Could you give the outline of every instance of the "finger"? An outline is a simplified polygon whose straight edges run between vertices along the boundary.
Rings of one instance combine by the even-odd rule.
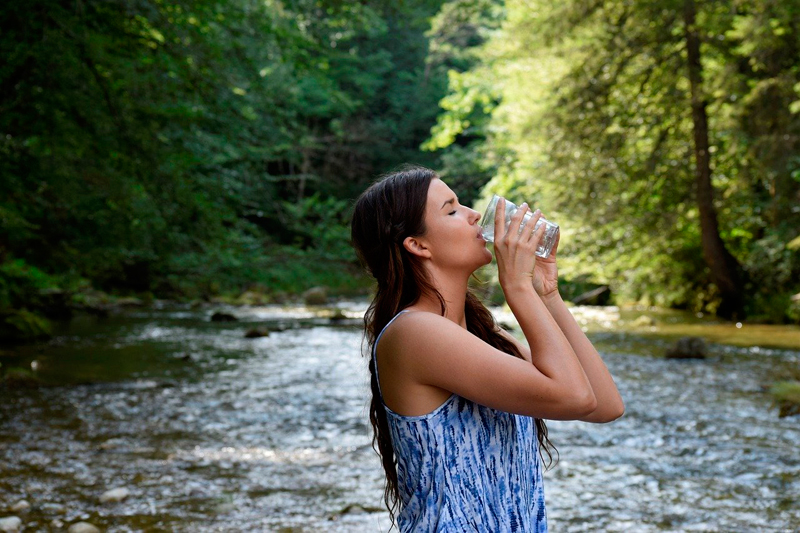
[[[536,234],[539,230],[544,231],[545,225],[543,222],[537,229],[536,224],[539,218],[544,218],[537,208],[537,212],[528,223],[531,229],[528,238],[528,242],[538,242],[536,239]]]
[[[528,242],[528,244],[537,249],[541,243],[544,233],[545,233],[544,224],[541,225],[541,226],[531,233],[531,236]]]
[[[524,229],[523,220],[525,213],[527,213],[529,209],[528,203],[523,203],[519,208],[514,214],[511,219],[509,228],[516,228],[516,236],[519,240]]]
[[[504,237],[506,232],[504,223],[505,217],[505,199],[501,197],[498,201],[495,210],[495,231],[494,235],[495,239],[495,243],[500,240]]]

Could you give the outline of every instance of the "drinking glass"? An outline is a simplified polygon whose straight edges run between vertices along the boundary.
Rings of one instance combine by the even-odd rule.
[[[545,258],[549,256],[556,241],[559,231],[559,225],[547,220],[542,216],[537,221],[532,231],[537,230],[541,224],[545,224],[546,228],[538,247],[535,252],[535,255]],[[494,242],[495,216],[496,207],[500,196],[494,194],[481,221],[481,232],[484,239],[489,242]],[[505,206],[505,230],[509,231],[512,216],[520,208],[506,199]],[[529,210],[524,216],[518,231],[521,231],[523,226],[533,217],[533,211]]]

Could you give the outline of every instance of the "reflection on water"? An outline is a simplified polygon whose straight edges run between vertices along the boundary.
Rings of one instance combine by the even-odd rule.
[[[0,517],[17,514],[29,530],[46,530],[54,517],[68,524],[82,520],[117,531],[151,530],[387,531],[390,524],[382,503],[383,471],[371,444],[366,367],[358,324],[365,304],[341,303],[348,320],[333,322],[304,308],[231,308],[241,322],[210,323],[210,311],[180,308],[140,311],[106,320],[80,319],[44,347],[26,347],[1,360],[4,366],[36,363],[36,372],[48,386],[0,390]],[[763,386],[797,369],[800,358],[799,328],[727,325],[675,312],[646,312],[656,324],[635,323],[642,311],[579,307],[572,309],[602,353],[626,401],[626,414],[615,423],[548,422],[562,459],[545,477],[549,522],[553,531],[643,531],[794,530],[800,527],[800,417],[779,419]],[[711,345],[706,361],[666,361],[662,356],[671,339],[688,333],[732,342]],[[131,495],[122,502],[101,504],[98,496],[114,487],[127,487]],[[274,331],[266,338],[244,339],[245,330],[263,324]],[[10,512],[10,507],[22,498],[32,503],[29,511]],[[769,341],[748,348],[734,345],[761,336]],[[510,318],[499,309],[495,313],[502,321]]]

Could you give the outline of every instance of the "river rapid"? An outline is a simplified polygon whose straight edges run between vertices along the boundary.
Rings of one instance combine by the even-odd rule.
[[[49,342],[5,350],[0,365],[32,369],[41,381],[39,387],[0,386],[0,517],[19,516],[23,531],[46,531],[83,520],[108,531],[389,531],[389,518],[383,504],[383,470],[370,442],[368,378],[360,325],[366,302],[334,303],[346,318],[333,321],[317,308],[268,306],[198,308],[157,301],[155,305],[105,317],[77,316]],[[610,424],[548,421],[561,460],[543,475],[550,531],[800,531],[800,416],[780,418],[764,388],[778,380],[800,377],[800,328],[789,326],[738,326],[675,311],[578,306],[570,308],[604,358],[626,403],[626,415]],[[709,357],[704,360],[667,360],[662,355],[673,340],[688,333],[708,339]],[[130,494],[123,501],[100,503],[99,496],[113,488],[126,488]],[[222,310],[236,315],[236,322],[211,322],[211,313]],[[270,336],[248,339],[244,332],[255,326],[271,329]],[[498,319],[513,325],[513,316],[500,308],[492,310]],[[30,508],[12,511],[12,506],[24,498]]]

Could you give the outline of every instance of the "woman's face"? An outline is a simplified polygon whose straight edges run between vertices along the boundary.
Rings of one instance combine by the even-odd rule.
[[[460,204],[455,193],[440,179],[436,178],[431,180],[428,192],[425,216],[427,233],[417,239],[427,250],[434,265],[443,270],[461,270],[471,273],[476,269],[491,262],[492,254],[486,247],[486,242],[480,234],[480,228],[478,224],[481,214],[474,210]]]

